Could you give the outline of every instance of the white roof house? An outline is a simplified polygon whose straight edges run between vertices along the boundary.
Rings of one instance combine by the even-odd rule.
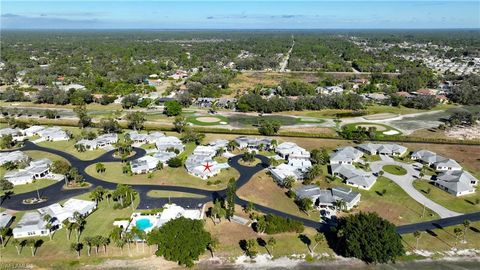
[[[316,92],[320,94],[327,94],[325,95],[332,94],[336,94],[341,93],[344,91],[343,87],[339,86],[327,86],[325,87],[318,87],[316,88]]]
[[[49,230],[44,227],[47,223],[40,214],[36,211],[33,212],[28,212],[24,214],[16,226],[13,230],[13,237],[16,238],[28,237],[41,236],[45,236],[49,234]]]
[[[132,161],[130,163],[132,173],[137,174],[141,174],[150,172],[156,169],[159,162],[159,160],[154,157],[147,155]]]
[[[161,138],[165,137],[165,134],[158,132],[148,133],[150,134],[144,133],[138,133],[138,131],[131,131],[127,134],[129,134],[130,138],[135,144],[140,145],[149,143],[155,143]]]
[[[179,151],[180,152],[184,151],[184,146],[180,139],[176,137],[172,136],[167,136],[163,137],[157,138],[156,143],[155,141],[156,146],[159,151],[166,151],[169,149],[175,149]]]
[[[310,159],[310,153],[306,150],[303,148],[292,142],[283,142],[277,146],[275,150],[278,155],[286,159],[290,159],[292,158],[299,159]]]
[[[87,150],[93,150],[98,148],[102,148],[114,144],[118,141],[118,135],[114,133],[111,133],[107,134],[103,134],[92,140],[83,139],[78,141],[76,144],[79,144],[84,145]]]
[[[154,159],[155,157],[159,162],[163,162],[161,163],[166,164],[168,160],[177,156],[174,152],[168,152],[160,151],[153,154]]]
[[[244,149],[246,148],[253,149],[257,149],[261,146],[262,146],[267,149],[271,147],[271,145],[272,139],[266,138],[258,138],[245,136],[242,136],[238,137],[234,140],[238,145],[240,149]]]
[[[82,200],[71,198],[65,202],[63,206],[58,203],[53,204],[36,210],[43,216],[47,214],[51,216],[53,220],[53,224],[61,227],[63,221],[69,219],[72,221],[76,212],[82,216],[87,216],[95,210],[97,206],[96,202],[92,201]]]
[[[321,209],[329,207],[338,208],[337,202],[341,200],[345,202],[346,210],[349,210],[359,203],[361,197],[360,193],[352,191],[352,189],[348,188],[336,187],[329,189],[322,189],[316,185],[307,185],[293,190],[297,198],[301,199],[308,198],[312,200],[313,204],[316,208]]]
[[[2,165],[8,162],[18,163],[19,162],[25,162],[29,160],[30,159],[26,154],[21,151],[14,151],[10,152],[0,152],[0,165]]]
[[[229,142],[228,140],[218,139],[219,140],[215,140],[209,143],[208,142],[208,146],[210,146],[217,150],[221,148],[226,148],[228,146]]]
[[[185,162],[185,167],[188,173],[195,176],[205,179],[213,176],[218,174],[221,170],[230,167],[227,163],[218,163],[213,159],[217,152],[215,148],[211,146],[197,146],[191,155],[189,155]],[[207,164],[209,165],[207,168]]]
[[[45,129],[45,127],[36,125],[34,125],[28,128],[23,130],[23,132],[25,135],[26,136],[33,136],[38,135],[38,132],[44,129]]]
[[[23,131],[23,130],[16,128],[11,128],[7,127],[7,128],[0,129],[0,137],[11,135],[13,141],[23,141],[25,138]]]
[[[346,184],[362,189],[369,190],[375,183],[377,179],[373,174],[364,171],[356,168],[350,164],[332,164],[331,169],[332,175],[336,176],[340,176],[341,178],[345,180]]]
[[[59,127],[49,127],[44,129],[37,132],[38,135],[42,137],[43,140],[50,141],[58,141],[69,140],[70,138],[66,132]]]
[[[396,144],[376,144],[368,143],[366,144],[362,144],[357,146],[357,148],[368,154],[373,155],[379,155],[377,154],[392,156],[402,156],[407,153],[408,149],[406,147]]]
[[[50,173],[50,166],[52,163],[52,161],[46,158],[34,161],[31,161],[29,165],[26,168],[8,172],[4,176],[5,180],[9,181],[14,185],[18,185],[30,183],[36,179],[40,179],[48,177]]]
[[[297,167],[282,163],[282,164],[279,165],[275,167],[273,167],[269,169],[273,178],[281,185],[284,183],[285,178],[291,176],[296,180],[302,179],[303,177],[303,171],[302,171]]]
[[[461,196],[474,193],[476,191],[475,187],[478,183],[478,179],[469,173],[465,171],[446,171],[448,172],[443,172],[438,175],[435,181],[435,185],[448,192],[456,196]]]
[[[5,211],[0,213],[0,228],[9,227],[12,221],[13,217],[12,215]]]
[[[462,166],[456,161],[452,159],[445,159],[434,163],[434,165],[436,170],[439,171],[460,171],[462,170]]]
[[[96,202],[92,201],[83,200],[72,198],[71,198],[64,203],[63,208],[70,212],[74,213],[77,212],[82,216],[86,216],[92,213],[97,207],[97,206]]]
[[[351,164],[355,162],[358,162],[363,155],[363,152],[354,148],[350,146],[340,148],[330,155],[330,164]]]
[[[203,213],[204,212],[199,209],[184,209],[183,207],[175,205],[176,204],[166,204],[164,207],[163,211],[161,212],[159,222],[158,220],[157,226],[161,226],[169,221],[180,217],[184,217],[189,219],[198,220],[203,219]]]

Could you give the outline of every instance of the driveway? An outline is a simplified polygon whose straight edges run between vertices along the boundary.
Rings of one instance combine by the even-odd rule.
[[[414,188],[413,183],[414,180],[419,178],[419,171],[415,169],[414,164],[409,164],[396,161],[389,157],[383,156],[381,155],[382,161],[370,162],[370,167],[373,173],[377,173],[382,170],[383,166],[388,165],[395,165],[399,166],[403,168],[407,171],[407,174],[402,176],[396,175],[391,174],[384,171],[384,176],[390,179],[398,185],[411,197],[416,201],[430,209],[436,213],[442,218],[446,218],[451,217],[462,215],[462,213],[458,213],[450,210],[434,202],[425,196],[420,192]],[[419,165],[418,169],[422,167],[422,165],[416,162]]]

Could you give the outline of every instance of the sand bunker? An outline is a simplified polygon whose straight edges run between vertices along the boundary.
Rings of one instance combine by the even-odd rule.
[[[364,119],[369,120],[384,120],[394,118],[398,116],[397,114],[391,113],[378,113],[380,114],[376,114],[365,116],[363,116]]]
[[[383,132],[384,135],[396,135],[400,133],[401,132],[399,132],[395,130],[391,130]]]
[[[207,116],[203,117],[197,117],[196,120],[200,122],[209,123],[213,123],[220,122],[221,120],[221,119],[214,117]]]
[[[377,128],[375,129],[378,131],[385,131],[388,129],[385,126],[373,124],[360,124],[362,125],[357,125],[357,127],[362,127],[367,129],[371,127]]]

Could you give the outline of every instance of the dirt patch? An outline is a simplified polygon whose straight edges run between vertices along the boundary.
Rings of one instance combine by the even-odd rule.
[[[469,127],[457,127],[449,129],[446,133],[445,133],[447,137],[449,137],[462,140],[479,140],[480,138],[480,125],[475,125],[477,126]]]
[[[219,122],[222,120],[216,117],[204,116],[202,117],[197,117],[196,120],[200,122],[209,123],[214,123]]]

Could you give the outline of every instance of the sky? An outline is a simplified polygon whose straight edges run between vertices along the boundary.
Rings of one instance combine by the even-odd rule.
[[[388,0],[378,1],[343,0],[329,1],[286,1],[226,1],[184,1],[180,0],[174,1],[151,0],[143,1],[97,1],[93,0],[73,1],[68,0],[46,1],[0,0],[0,29],[391,29],[425,29],[480,28],[480,0],[458,1],[460,0],[414,1]]]

